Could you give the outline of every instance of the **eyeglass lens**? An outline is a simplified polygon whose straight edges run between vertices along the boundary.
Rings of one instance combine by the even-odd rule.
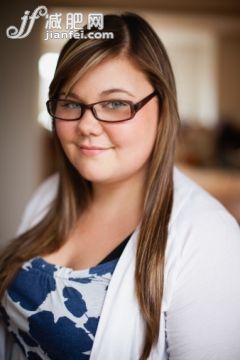
[[[101,120],[110,121],[117,121],[126,119],[131,116],[131,108],[130,104],[125,102],[121,100],[116,100],[114,101],[107,101],[98,103],[93,106],[93,111],[96,117]],[[55,117],[60,119],[71,120],[78,119],[81,117],[83,109],[81,104],[65,100],[52,100],[49,105],[51,114]]]

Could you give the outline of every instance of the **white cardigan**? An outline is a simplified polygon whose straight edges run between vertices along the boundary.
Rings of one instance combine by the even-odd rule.
[[[240,234],[239,227],[236,221],[218,201],[175,167],[174,172],[174,202],[169,227],[169,234],[166,252],[164,292],[160,323],[160,332],[158,342],[152,351],[148,360],[240,360]],[[134,277],[136,244],[139,231],[139,225],[127,244],[114,271],[107,293],[101,315],[92,350],[90,360],[138,360],[143,342],[144,330],[144,325],[140,310],[134,292]],[[54,175],[42,184],[35,194],[27,207],[20,227],[18,232],[21,233],[39,221],[47,209],[48,204],[55,197],[59,175]],[[5,332],[4,327],[0,325],[0,359],[9,360],[20,360],[19,351]]]

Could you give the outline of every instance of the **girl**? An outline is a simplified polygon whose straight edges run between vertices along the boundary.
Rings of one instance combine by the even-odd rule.
[[[85,40],[71,39],[62,49],[50,88],[47,106],[52,119],[53,136],[58,154],[58,173],[46,181],[37,191],[26,210],[17,238],[5,250],[0,257],[1,332],[1,359],[112,360],[217,360],[240,360],[240,237],[237,223],[221,204],[177,169],[174,165],[175,146],[179,125],[174,77],[166,51],[158,36],[144,19],[132,13],[118,15],[105,15],[104,20],[104,31],[114,33],[114,39],[92,39],[85,28]]]

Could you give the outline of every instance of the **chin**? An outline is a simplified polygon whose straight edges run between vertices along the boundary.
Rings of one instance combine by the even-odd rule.
[[[110,178],[106,176],[106,172],[105,174],[95,173],[97,172],[86,171],[82,171],[78,170],[79,173],[84,179],[94,183],[100,183],[111,182]]]
[[[75,162],[74,166],[77,170],[80,175],[85,179],[89,181],[98,183],[115,181],[114,180],[116,173],[116,169],[117,171],[115,164],[110,164],[110,162],[107,164],[103,162],[101,162],[91,163],[89,160],[89,163],[83,162],[78,162]]]

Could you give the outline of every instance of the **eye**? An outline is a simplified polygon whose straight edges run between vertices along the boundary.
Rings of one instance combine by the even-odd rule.
[[[61,104],[62,107],[68,109],[77,109],[81,108],[81,104],[73,102],[67,101],[62,101]]]
[[[129,104],[121,100],[112,100],[114,101],[109,101],[102,103],[102,107],[106,109],[115,110],[119,110],[129,106]]]

